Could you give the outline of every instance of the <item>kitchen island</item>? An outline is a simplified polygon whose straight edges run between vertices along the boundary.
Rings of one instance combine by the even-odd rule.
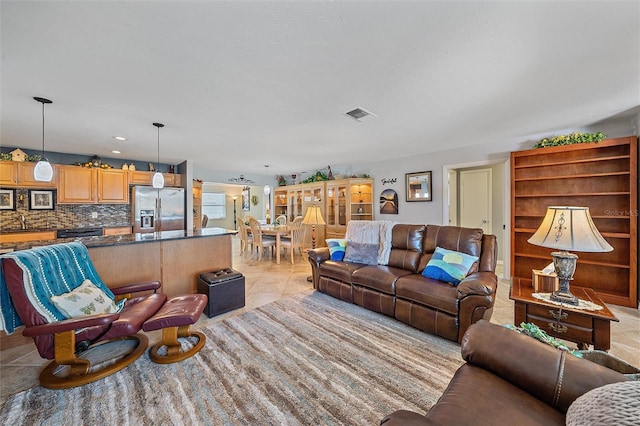
[[[87,247],[92,260],[103,281],[111,288],[133,282],[157,280],[162,283],[161,292],[170,297],[180,294],[196,293],[197,276],[203,272],[232,267],[231,237],[236,231],[219,228],[205,228],[191,231],[169,231],[108,236],[99,236],[72,238],[63,238],[25,242],[1,243],[0,249],[22,250],[37,246],[43,246],[73,241],[80,241]]]
[[[37,246],[43,246],[73,241],[80,241],[87,246],[91,258],[102,280],[110,287],[116,287],[129,283],[156,280],[161,282],[162,286],[159,291],[166,294],[169,298],[181,294],[196,293],[197,279],[200,273],[232,267],[231,237],[238,232],[221,228],[205,228],[192,231],[169,231],[111,236],[101,236],[44,240],[16,243],[1,243],[0,249],[22,250]],[[3,350],[14,346],[31,342],[30,338],[23,337],[20,328],[9,337],[4,331],[0,331],[0,346]]]

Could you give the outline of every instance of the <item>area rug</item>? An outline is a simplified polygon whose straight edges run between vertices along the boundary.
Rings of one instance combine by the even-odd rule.
[[[386,415],[398,409],[407,409],[424,413],[437,401],[457,368],[463,363],[458,345],[412,328],[395,320],[317,292],[312,291],[294,295],[245,313],[205,325],[201,330],[207,335],[207,343],[198,355],[177,364],[155,365],[145,355],[123,370],[95,383],[67,390],[48,390],[38,386],[8,398],[0,410],[0,422],[9,425],[169,425],[375,425]]]

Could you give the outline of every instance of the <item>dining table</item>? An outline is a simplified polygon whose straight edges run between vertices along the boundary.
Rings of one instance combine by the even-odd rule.
[[[265,225],[261,225],[261,230],[263,235],[270,236],[275,236],[276,240],[276,264],[280,264],[280,257],[281,237],[290,234],[290,227],[286,225],[279,225],[267,224]]]

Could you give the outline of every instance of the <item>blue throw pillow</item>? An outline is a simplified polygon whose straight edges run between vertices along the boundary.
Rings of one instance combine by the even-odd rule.
[[[330,259],[336,261],[341,261],[344,259],[346,250],[347,243],[347,239],[325,239],[330,253]]]
[[[478,261],[478,257],[458,252],[436,247],[435,251],[427,265],[421,274],[426,277],[450,283],[457,286],[467,275],[474,263]]]

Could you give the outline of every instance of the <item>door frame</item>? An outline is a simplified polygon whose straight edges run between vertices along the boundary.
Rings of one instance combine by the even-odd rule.
[[[503,274],[502,278],[506,279],[510,279],[510,255],[511,251],[510,244],[511,239],[510,202],[511,179],[510,174],[510,157],[491,160],[486,160],[474,162],[462,163],[443,165],[443,176],[448,176],[450,171],[466,168],[484,166],[491,166],[497,164],[503,164],[503,207],[504,229],[502,241],[497,242],[504,248],[503,252]],[[449,214],[449,202],[442,202],[442,214],[443,222],[448,222]],[[449,179],[442,179],[442,194],[449,194]],[[443,223],[443,225],[448,225],[448,223]]]

